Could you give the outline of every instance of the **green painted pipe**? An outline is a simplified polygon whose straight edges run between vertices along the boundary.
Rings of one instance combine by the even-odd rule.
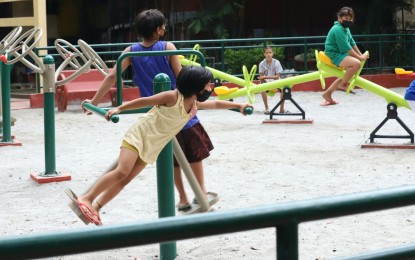
[[[122,111],[120,114],[133,114],[142,113],[146,113],[151,109],[153,108],[151,107],[145,107],[143,108],[135,109]],[[111,109],[112,109],[112,107],[110,108],[102,108],[106,111],[110,110]]]
[[[244,113],[247,115],[251,115],[253,112],[253,108],[249,107],[247,107],[244,109]],[[239,112],[241,111],[237,108],[236,108],[229,109],[232,111]]]
[[[287,86],[291,88],[293,85],[297,84],[311,81],[320,79],[319,78],[320,73],[318,72],[314,72],[300,75],[274,81],[266,83],[255,85],[248,87],[241,88],[236,91],[226,95],[218,95],[218,99],[222,100],[226,100],[248,95],[248,89],[251,95],[257,93],[272,90],[277,88],[282,89]]]
[[[210,70],[215,78],[218,78],[222,80],[225,80],[238,85],[241,86],[245,86],[246,84],[245,80],[229,74],[223,72],[207,66],[204,66]],[[197,66],[201,66],[201,64],[189,60],[184,58],[180,58],[180,60],[181,64],[187,66],[192,65]]]
[[[45,157],[45,172],[41,173],[40,176],[47,177],[57,176],[59,174],[56,170],[56,158],[55,135],[55,81],[54,77],[55,73],[55,61],[51,55],[46,55],[43,61],[46,66],[44,73],[44,125]]]
[[[2,102],[2,111],[3,129],[3,133],[1,142],[5,143],[9,143],[13,142],[11,134],[11,112],[10,83],[11,65],[0,62],[1,64],[1,80]]]
[[[90,103],[84,102],[82,107],[89,111],[100,116],[105,117],[105,115],[107,112],[107,110],[103,109],[93,105]],[[119,122],[119,118],[117,115],[112,115],[110,118],[110,122],[111,120],[114,124],[115,123]]]
[[[157,172],[157,184],[158,208],[159,218],[162,218],[171,216],[175,216],[175,203],[173,165],[173,145],[172,141],[169,141],[159,154],[156,164]],[[171,81],[168,75],[161,73],[156,75],[153,81],[154,94],[170,90],[171,88]],[[177,255],[177,251],[176,242],[170,242],[160,243],[159,247],[160,249],[160,259],[167,259],[165,260],[175,259]]]
[[[384,98],[387,103],[393,103],[400,107],[404,107],[408,109],[411,109],[409,105],[402,95],[400,95],[394,92],[375,83],[365,79],[360,76],[356,78],[355,85],[361,88],[371,92],[375,94]],[[322,70],[331,75],[339,78],[343,77],[344,72],[330,66],[323,64],[322,66]]]
[[[292,226],[304,222],[371,212],[414,205],[415,197],[415,185],[407,185],[400,187],[305,200],[279,203],[248,208],[233,209],[189,216],[173,217],[145,221],[141,220],[126,224],[110,225],[97,228],[88,228],[88,227],[36,234],[17,235],[12,237],[0,237],[0,256],[5,259],[24,259],[41,258],[82,253],[158,243],[179,240],[266,228],[276,228],[278,237],[274,241],[282,239],[281,235],[296,231],[296,227]],[[291,234],[289,241],[282,242],[292,249],[298,250],[298,240],[295,234]],[[297,259],[289,257],[283,259]],[[277,230],[281,227],[281,233]],[[282,249],[277,247],[277,251]]]

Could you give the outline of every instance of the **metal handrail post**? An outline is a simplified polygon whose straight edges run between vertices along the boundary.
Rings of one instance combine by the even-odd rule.
[[[172,141],[169,141],[160,153],[157,159],[157,184],[158,206],[158,210],[159,218],[162,218],[171,216],[175,216],[175,210],[173,166],[173,145]],[[154,94],[170,90],[171,88],[171,81],[168,75],[161,73],[156,75],[153,81],[153,86]],[[159,244],[160,252],[160,259],[175,259],[177,255],[177,251],[176,242],[165,242]]]
[[[2,139],[1,142],[4,143],[12,143],[11,130],[11,106],[10,102],[11,97],[10,88],[10,80],[11,66],[13,65],[2,63],[1,66],[1,75],[2,109],[3,131]]]

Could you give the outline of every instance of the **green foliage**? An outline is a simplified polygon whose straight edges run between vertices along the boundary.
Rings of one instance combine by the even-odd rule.
[[[402,10],[411,12],[413,4],[413,0],[367,0],[365,1],[358,1],[352,6],[355,12],[356,18],[355,26],[353,26],[353,30],[354,34],[371,34],[380,33],[384,34],[389,33],[396,33],[396,14]]]
[[[311,61],[316,59],[315,54],[315,50],[317,49],[310,48],[309,50],[308,48],[307,55],[307,61]],[[304,61],[305,59],[305,55],[306,54],[302,53],[297,55],[294,57],[294,60],[299,61]]]
[[[253,66],[256,65],[258,66],[260,62],[264,59],[264,45],[258,45],[258,47],[251,48],[235,49],[225,49],[225,57],[224,59],[228,65],[228,69],[226,72],[230,74],[242,74],[242,68],[245,64],[249,72]],[[278,60],[282,63],[285,56],[284,51],[284,47],[273,47],[274,58]]]
[[[188,26],[188,30],[193,34],[197,34],[204,31],[213,33],[214,37],[218,39],[226,39],[230,37],[231,33],[235,28],[235,24],[240,24],[241,17],[243,12],[240,10],[243,10],[243,0],[240,4],[241,1],[229,0],[203,0],[199,2],[202,6],[201,11],[198,12],[196,16],[192,18],[190,23]]]

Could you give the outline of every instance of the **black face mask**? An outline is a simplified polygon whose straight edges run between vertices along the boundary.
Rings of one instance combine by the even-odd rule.
[[[352,26],[353,25],[353,21],[351,21],[343,20],[341,23],[341,24],[344,28],[348,28]]]
[[[197,96],[197,101],[202,102],[206,101],[211,95],[213,91],[202,90],[204,91],[201,93],[199,93],[195,96]]]
[[[161,36],[159,37],[159,41],[164,41],[166,36],[168,32],[167,27],[166,29],[165,27],[163,36]]]

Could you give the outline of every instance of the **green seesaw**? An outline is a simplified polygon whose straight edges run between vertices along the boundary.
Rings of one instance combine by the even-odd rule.
[[[324,90],[325,86],[325,78],[333,76],[340,78],[344,75],[345,71],[335,67],[333,65],[326,63],[319,58],[323,55],[328,58],[323,52],[319,52],[316,56],[318,71],[300,75],[258,85],[253,85],[233,91],[229,93],[219,94],[218,99],[225,100],[248,95],[253,95],[257,93],[278,89],[282,89],[287,86],[291,88],[296,84],[304,83],[315,80],[320,80]],[[365,79],[359,76],[362,69],[360,69],[356,75],[351,80],[347,92],[348,94],[356,86],[371,92],[384,98],[389,103],[394,103],[400,107],[410,108],[404,97],[394,92],[375,83]],[[365,62],[362,62],[361,68],[363,67]]]
[[[244,79],[242,79],[208,67],[212,72],[214,76],[242,86],[242,88],[228,88],[224,86],[215,89],[215,92],[220,100],[227,100],[239,97],[247,96],[250,103],[255,101],[254,94],[266,91],[272,91],[278,89],[291,93],[291,88],[296,84],[308,82],[316,80],[320,80],[323,89],[325,89],[325,78],[332,77],[342,78],[345,74],[345,70],[336,66],[331,62],[330,58],[321,51],[315,51],[318,71],[291,77],[257,85],[252,83],[254,67],[249,74],[243,65]],[[411,131],[398,116],[397,112],[397,108],[402,107],[412,110],[408,103],[403,96],[396,93],[380,85],[363,78],[359,76],[365,63],[363,60],[359,71],[350,79],[348,88],[345,92],[349,94],[356,86],[373,93],[385,99],[387,103],[387,116],[370,135],[370,143],[374,143],[374,138],[409,138],[412,145],[414,142],[414,135]],[[395,119],[404,128],[408,135],[378,135],[376,134],[380,129],[389,119]],[[187,60],[183,57],[181,60],[182,65],[200,65],[193,60]],[[304,112],[303,117],[304,120]]]

